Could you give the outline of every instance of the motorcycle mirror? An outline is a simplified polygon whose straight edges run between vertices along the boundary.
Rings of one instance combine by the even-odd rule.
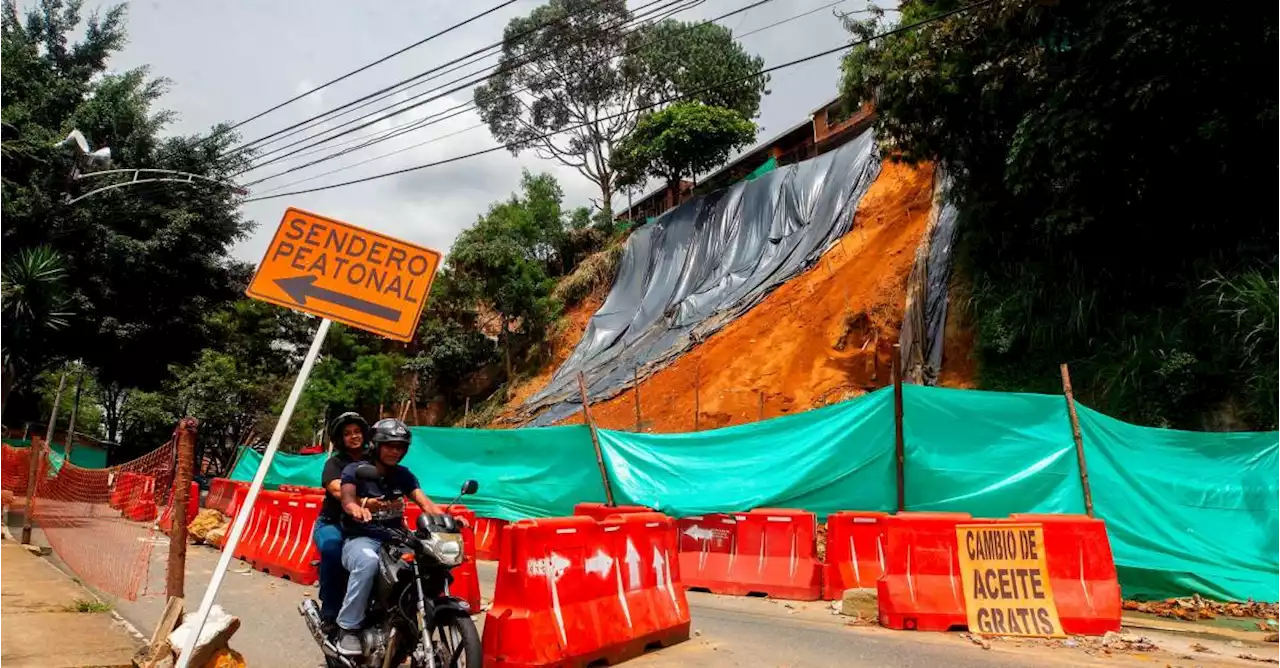
[[[466,495],[475,494],[478,490],[479,486],[477,481],[473,479],[468,479],[462,487],[461,495]]]
[[[368,481],[373,480],[379,480],[381,477],[376,467],[371,464],[364,463],[357,466],[354,473],[356,478]]]

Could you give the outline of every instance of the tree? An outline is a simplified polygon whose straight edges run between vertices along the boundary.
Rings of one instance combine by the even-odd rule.
[[[675,99],[733,110],[745,119],[755,119],[759,114],[761,96],[768,94],[769,74],[754,74],[765,68],[763,58],[749,54],[733,37],[731,30],[718,24],[706,22],[697,23],[666,20],[644,29],[637,58],[657,99],[668,100]]]
[[[616,144],[630,134],[643,110],[662,105],[679,96],[736,110],[747,119],[758,114],[760,96],[766,92],[767,75],[750,76],[761,69],[762,59],[748,55],[725,28],[711,23],[699,25],[670,21],[635,28],[624,0],[551,0],[525,17],[514,19],[506,27],[500,68],[490,82],[475,89],[474,100],[492,135],[516,154],[531,149],[542,159],[554,159],[575,169],[600,189],[599,209],[613,211],[612,199],[617,187],[610,157]]]
[[[613,154],[613,166],[620,176],[620,183],[628,184],[641,183],[649,176],[664,179],[674,201],[678,201],[680,181],[686,176],[694,177],[724,163],[734,150],[750,145],[756,137],[756,125],[734,110],[694,103],[684,102],[642,117],[634,131],[618,144]]]
[[[123,4],[89,16],[81,42],[70,38],[81,26],[80,1],[45,0],[21,17],[14,2],[7,0],[0,15],[5,81],[3,92],[3,242],[8,253],[46,245],[62,257],[66,267],[66,289],[75,307],[65,336],[57,338],[44,361],[79,357],[97,370],[109,429],[118,429],[120,414],[131,388],[158,389],[167,378],[170,364],[192,362],[207,342],[204,315],[239,297],[235,288],[244,269],[227,258],[230,246],[252,228],[239,211],[239,196],[222,186],[200,183],[117,189],[68,207],[65,196],[81,189],[70,177],[76,156],[55,146],[72,128],[80,130],[95,147],[110,146],[115,167],[166,168],[224,180],[247,164],[249,154],[224,155],[238,137],[229,132],[208,140],[195,137],[159,137],[173,114],[152,109],[167,87],[167,81],[149,78],[145,67],[116,74],[108,70],[108,58],[125,43]]]
[[[1230,6],[1207,15],[1193,5],[1152,0],[1086,0],[1070,3],[1004,0],[853,48],[843,62],[842,93],[851,101],[876,103],[878,134],[885,149],[904,159],[941,161],[955,178],[952,193],[963,214],[958,258],[972,285],[982,385],[994,389],[1056,391],[1057,363],[1070,360],[1078,396],[1092,406],[1141,423],[1199,428],[1208,424],[1207,415],[1232,411],[1253,428],[1275,428],[1275,375],[1251,377],[1250,363],[1274,342],[1274,325],[1258,328],[1255,348],[1243,337],[1226,335],[1249,323],[1269,322],[1277,297],[1274,281],[1247,279],[1277,274],[1277,244],[1270,218],[1235,204],[1270,191],[1273,168],[1257,148],[1278,140],[1276,90],[1256,84],[1257,62],[1271,62],[1277,46],[1277,11]],[[903,4],[903,24],[957,8],[959,1]],[[889,27],[880,18],[845,22],[855,38],[867,39]]]
[[[46,245],[23,249],[4,263],[0,275],[0,311],[4,324],[3,349],[3,405],[7,405],[10,389],[29,382],[56,361],[57,337],[64,333],[69,324],[71,304],[64,261],[61,256]]]

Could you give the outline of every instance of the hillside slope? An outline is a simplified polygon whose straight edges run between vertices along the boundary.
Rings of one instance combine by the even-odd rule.
[[[933,166],[911,166],[887,162],[858,207],[853,228],[809,270],[773,291],[759,304],[655,374],[640,381],[641,426],[644,431],[671,432],[713,428],[754,421],[760,418],[760,393],[764,395],[764,418],[805,410],[856,395],[889,382],[889,358],[901,323],[905,283],[928,217],[933,184]],[[601,428],[636,429],[635,393],[630,390],[592,406],[593,417]],[[581,413],[564,420],[562,424],[581,423]],[[695,400],[699,407],[695,425]]]

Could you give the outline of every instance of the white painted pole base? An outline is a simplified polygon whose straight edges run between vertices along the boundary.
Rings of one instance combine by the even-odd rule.
[[[229,566],[257,497],[263,485],[265,477],[286,431],[291,417],[332,323],[327,319],[322,319],[290,394],[283,408],[272,436],[244,500],[240,506],[212,577],[196,615],[197,622],[193,631],[188,636],[174,668],[188,668],[200,635]]]

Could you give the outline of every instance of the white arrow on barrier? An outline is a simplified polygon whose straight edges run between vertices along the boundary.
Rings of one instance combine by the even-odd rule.
[[[659,590],[667,592],[677,613],[680,610],[672,580],[669,556],[665,551],[659,552],[658,548],[655,544],[654,549],[654,567],[657,577]]]
[[[598,550],[595,555],[585,561],[585,572],[598,574],[602,578],[607,577],[613,563],[613,559],[602,550]]]
[[[616,578],[617,590],[618,598],[626,620],[629,629],[633,628],[632,620],[629,608],[629,603],[625,591],[623,587],[621,569],[614,569]]]
[[[628,589],[634,590],[640,587],[640,556],[631,538],[627,538],[627,550],[625,560],[628,566],[629,576]]]
[[[555,552],[551,552],[547,558],[530,560],[527,564],[527,573],[531,576],[542,576],[547,578],[552,599],[553,609],[563,646],[567,646],[567,638],[562,611],[558,596],[557,582],[571,562]]]

